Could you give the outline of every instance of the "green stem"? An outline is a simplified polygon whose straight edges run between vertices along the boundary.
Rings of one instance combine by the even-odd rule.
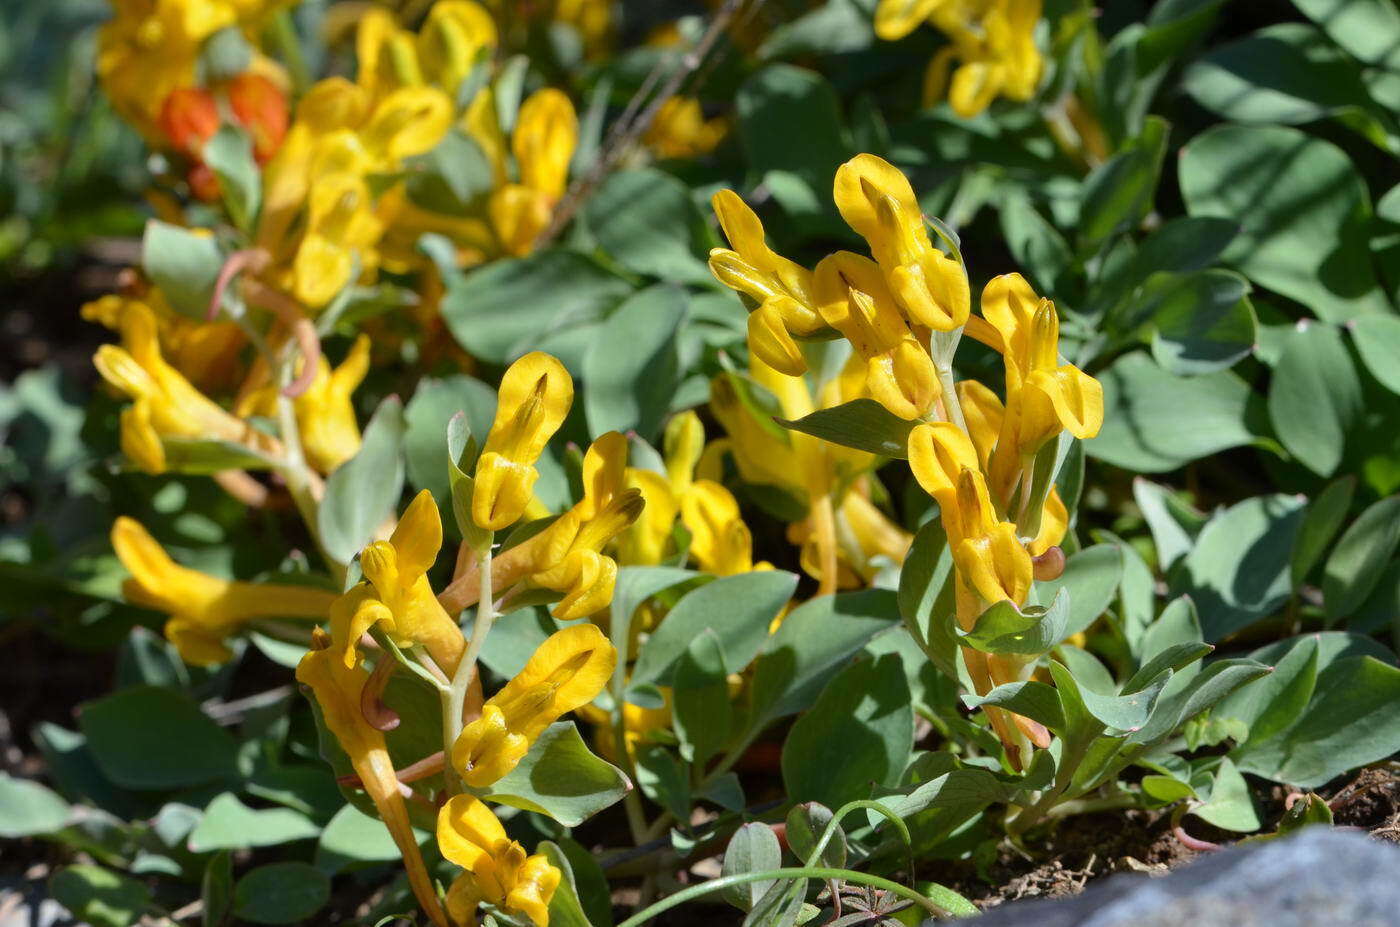
[[[299,95],[311,85],[312,79],[289,9],[281,9],[272,19],[270,25],[271,36],[283,57],[292,80],[294,90]]]
[[[639,927],[658,915],[693,899],[734,886],[755,882],[785,879],[807,879],[840,880],[879,888],[915,903],[933,916],[948,917],[952,914],[915,890],[893,881],[859,871],[821,867],[790,867],[723,877],[684,889],[649,906],[621,923],[616,927]]]
[[[279,388],[277,396],[277,409],[280,435],[284,450],[284,457],[279,470],[304,524],[335,579],[343,584],[346,574],[346,566],[329,553],[323,542],[319,528],[319,503],[312,488],[313,476],[301,445],[299,429],[293,398],[284,395]],[[293,349],[284,360],[279,385],[284,387],[291,382],[296,355]]]
[[[484,545],[478,550],[480,583],[480,592],[471,639],[453,675],[450,687],[443,697],[443,731],[444,749],[449,759],[447,766],[451,769],[450,759],[453,747],[463,729],[463,715],[467,691],[475,675],[478,658],[495,618],[492,582],[492,547],[495,533],[488,532]],[[455,772],[449,778],[455,777]]]

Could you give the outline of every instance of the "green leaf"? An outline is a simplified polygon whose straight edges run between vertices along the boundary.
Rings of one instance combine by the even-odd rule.
[[[570,868],[564,871],[572,883],[577,897],[591,927],[612,927],[613,922],[611,896],[611,890],[603,870],[595,855],[575,840],[566,837],[557,844],[542,842],[537,852],[544,852],[553,860],[559,851],[568,862]]]
[[[1088,250],[1111,235],[1134,227],[1150,211],[1166,149],[1169,125],[1159,117],[1149,117],[1145,123],[1141,135],[1123,148],[1120,153],[1094,170],[1084,181],[1079,220],[1079,232],[1082,250]]]
[[[234,890],[235,913],[237,917],[259,924],[290,924],[306,919],[321,909],[330,899],[330,880],[324,873],[308,864],[300,862],[279,862],[256,867],[238,880]]]
[[[951,680],[957,680],[958,639],[953,632],[953,561],[941,520],[935,517],[926,522],[917,532],[901,568],[898,595],[899,612],[911,634],[922,643],[928,657],[945,677]]]
[[[1151,351],[1154,357],[1164,369],[1183,377],[1225,370],[1252,352],[1257,339],[1257,323],[1252,306],[1246,295],[1250,287],[1245,279],[1230,271],[1215,269],[1170,276],[1164,282],[1161,275],[1154,275],[1144,288],[1145,292],[1161,285],[1170,288],[1170,293],[1162,294],[1152,319]]]
[[[907,458],[908,435],[919,422],[900,419],[873,399],[861,398],[829,408],[817,410],[797,420],[775,419],[783,427],[815,436],[829,442],[891,458]]]
[[[871,783],[894,787],[907,764],[913,744],[913,716],[907,682],[894,653],[878,659],[858,661],[833,677],[812,708],[792,725],[782,750],[783,782],[792,801],[817,801],[835,808],[853,799],[868,797]]]
[[[1196,793],[1190,784],[1167,775],[1146,775],[1142,779],[1140,784],[1144,793],[1160,803],[1173,803],[1183,799],[1196,797]]]
[[[785,820],[786,828],[785,833],[789,847],[798,860],[805,864],[810,860],[820,838],[830,824],[834,816],[832,810],[817,802],[809,802],[795,805],[788,813]],[[843,829],[838,825],[833,832],[831,839],[813,864],[835,868],[845,868],[848,852],[848,843]]]
[[[1300,323],[1286,341],[1269,387],[1268,408],[1274,428],[1285,448],[1313,472],[1325,477],[1333,473],[1342,459],[1348,433],[1359,420],[1364,407],[1361,383],[1339,330],[1330,325]]]
[[[569,827],[576,826],[596,813],[620,800],[628,788],[627,779],[618,769],[590,752],[580,736],[574,722],[557,722],[545,730],[531,747],[524,759],[507,775],[491,785],[486,795],[491,801],[543,814]]]
[[[1350,509],[1356,485],[1356,475],[1348,474],[1331,483],[1309,503],[1300,528],[1290,564],[1290,574],[1293,587],[1299,588],[1330,546]]]
[[[724,853],[721,876],[728,876],[759,872],[780,868],[782,863],[782,849],[777,836],[769,825],[758,822],[751,822],[742,825],[731,838]],[[733,886],[721,891],[724,898],[736,907],[746,911],[750,910],[775,882],[773,881],[758,881]]]
[[[1191,809],[1191,814],[1217,827],[1235,832],[1251,832],[1259,829],[1261,825],[1249,785],[1231,760],[1227,757],[1221,759],[1213,784],[1210,799],[1206,802]]]
[[[1348,325],[1352,340],[1367,370],[1387,389],[1395,393],[1400,393],[1400,318],[1394,315],[1370,314],[1352,320]]]
[[[796,587],[797,576],[777,570],[754,572],[719,578],[686,594],[670,611],[640,649],[631,676],[632,683],[649,682],[665,685],[671,684],[675,666],[697,635],[706,629],[713,629],[722,644],[727,672],[738,672],[744,669],[768,640],[768,625],[788,601]]]
[[[1172,219],[1150,233],[1140,242],[1127,260],[1105,267],[1102,281],[1091,295],[1086,311],[1093,315],[1106,315],[1106,327],[1121,333],[1129,332],[1149,317],[1142,309],[1144,301],[1136,294],[1149,278],[1158,273],[1188,273],[1212,266],[1239,230],[1234,222],[1220,218],[1187,216]]]
[[[585,203],[582,213],[600,246],[622,266],[636,273],[668,281],[699,284],[713,284],[713,278],[703,257],[706,251],[699,232],[704,222],[686,184],[655,167],[614,172]]]
[[[1391,559],[1400,543],[1400,495],[1380,500],[1368,507],[1345,532],[1327,559],[1322,584],[1325,614],[1332,621],[1352,613],[1366,600],[1380,579],[1383,567]]]
[[[1048,751],[1036,751],[1036,757],[1026,775],[1013,779],[995,774],[985,768],[970,766],[958,767],[948,754],[924,754],[921,760],[936,758],[940,763],[935,772],[915,787],[900,794],[883,795],[879,802],[901,818],[909,818],[928,809],[950,809],[969,814],[993,802],[1014,801],[1023,792],[1043,789],[1050,784],[1054,771],[1054,761]]]
[[[751,694],[751,724],[759,726],[781,717],[801,711],[811,705],[836,670],[841,667],[875,635],[899,623],[896,595],[888,590],[870,589],[814,598],[790,612],[776,632],[767,638],[755,663]]]
[[[402,448],[406,426],[401,401],[395,396],[390,396],[381,402],[364,432],[360,450],[332,473],[326,482],[325,494],[318,511],[318,523],[322,543],[328,553],[340,563],[349,563],[373,537],[375,532],[396,510],[404,483],[404,465]]]
[[[989,705],[1001,707],[1034,720],[1055,731],[1064,730],[1065,720],[1060,704],[1060,697],[1054,688],[1044,683],[1032,681],[1005,683],[994,688],[984,696],[966,694],[961,697],[967,707],[974,709]]]
[[[409,199],[417,206],[442,214],[457,216],[464,215],[482,200],[496,186],[495,169],[479,143],[459,127],[448,132],[431,151],[405,160],[406,175],[405,188]]]
[[[1173,594],[1190,594],[1199,612],[1205,641],[1214,642],[1271,614],[1288,599],[1291,589],[1289,570],[1294,543],[1303,519],[1303,501],[1294,496],[1279,494],[1248,499],[1214,515],[1201,532],[1197,544],[1169,579]]]
[[[834,209],[829,205],[831,185],[837,167],[854,154],[843,136],[840,100],[830,83],[816,72],[784,64],[769,65],[751,77],[739,88],[734,101],[740,137],[751,172],[757,180],[771,175],[789,177],[794,183],[777,185],[774,195],[780,205],[791,215],[829,215],[834,223]],[[802,139],[801,145],[793,145],[793,139]]]
[[[1065,278],[1073,265],[1073,255],[1066,240],[1036,209],[1028,195],[1018,187],[1010,187],[1000,204],[999,215],[1002,234],[1016,263],[1028,271],[1039,292],[1054,294],[1062,291]]]
[[[136,923],[151,899],[151,892],[141,883],[96,865],[71,865],[55,873],[49,882],[51,896],[81,922],[96,927],[124,927]]]
[[[700,768],[728,742],[731,730],[731,707],[723,645],[713,630],[707,629],[696,636],[676,665],[672,691],[674,728],[680,740],[682,756]]]
[[[1262,745],[1251,740],[1237,758],[1240,769],[1277,781],[1312,789],[1345,772],[1388,756],[1400,749],[1400,714],[1393,709],[1400,697],[1400,670],[1368,656],[1342,658],[1320,671],[1309,706],[1292,726]]]
[[[1183,379],[1161,368],[1144,351],[1123,355],[1098,376],[1104,391],[1104,423],[1099,435],[1083,444],[1087,454],[1122,468],[1142,473],[1165,472],[1220,451],[1253,443],[1257,437],[1250,425],[1251,390],[1243,380],[1226,370]]]
[[[202,921],[203,927],[221,927],[227,920],[233,904],[233,895],[234,887],[232,857],[228,851],[220,851],[212,856],[205,867],[201,882]]]
[[[807,55],[849,53],[867,48],[875,42],[872,19],[868,11],[852,0],[833,0],[775,24],[758,50],[758,57],[764,61],[797,59]]]
[[[407,464],[407,476],[414,487],[431,491],[440,508],[448,509],[452,500],[447,462],[448,455],[447,434],[448,424],[457,412],[465,412],[465,422],[472,435],[486,436],[495,416],[496,393],[490,386],[470,376],[458,374],[443,378],[425,378],[420,380],[405,410],[404,450]]]
[[[169,471],[191,475],[207,475],[228,469],[267,470],[274,464],[272,460],[237,443],[217,440],[189,439],[163,436],[160,440],[165,451],[166,465]]]
[[[1029,656],[1046,653],[1064,638],[1071,608],[1069,594],[1063,589],[1056,594],[1049,607],[1029,606],[1019,609],[1009,600],[1003,600],[988,607],[977,619],[972,630],[956,632],[964,645],[989,653],[1012,653]]]
[[[645,742],[637,745],[634,759],[638,786],[644,795],[661,806],[678,820],[688,820],[691,815],[692,797],[688,770],[672,751],[658,744]]]
[[[1209,709],[1238,688],[1269,673],[1271,668],[1252,660],[1234,659],[1216,661],[1190,677],[1180,674],[1172,676],[1158,696],[1146,723],[1129,737],[1130,743],[1150,746],[1173,733],[1186,721]]]
[[[1203,642],[1189,641],[1172,645],[1158,652],[1141,666],[1121,687],[1120,694],[1128,694],[1140,691],[1164,672],[1169,671],[1175,673],[1212,652],[1214,647]]]
[[[1215,708],[1212,715],[1244,722],[1249,732],[1248,741],[1234,752],[1237,757],[1248,753],[1252,746],[1262,743],[1292,726],[1305,711],[1315,689],[1319,664],[1319,648],[1315,638],[1295,638],[1296,643],[1274,667],[1270,675],[1234,692]]]
[[[213,798],[188,840],[189,849],[195,854],[224,849],[243,849],[252,847],[269,846],[315,837],[320,833],[320,827],[306,816],[289,808],[252,809],[243,804],[233,793],[225,792]]]
[[[1164,687],[1171,676],[1170,672],[1163,672],[1155,679],[1136,691],[1120,695],[1104,695],[1085,687],[1080,686],[1080,696],[1088,713],[1112,730],[1132,733],[1141,729],[1147,722]]]
[[[365,865],[398,860],[401,854],[382,821],[361,811],[352,805],[344,805],[321,830],[314,858],[315,867],[329,876]],[[430,838],[429,834],[415,830],[415,836],[420,844]]]
[[[1062,591],[1066,594],[1066,622],[1062,636],[1052,643],[1057,644],[1064,638],[1087,629],[1109,608],[1116,596],[1123,573],[1123,556],[1117,544],[1098,544],[1068,556],[1064,571],[1058,579],[1036,583],[1036,592],[1041,601],[1056,599]]]
[[[1138,476],[1133,482],[1133,494],[1152,535],[1158,564],[1164,572],[1191,549],[1200,530],[1208,520],[1205,515],[1191,507],[1176,491]]]
[[[576,337],[579,331],[592,330],[632,289],[631,285],[584,254],[552,247],[524,258],[498,260],[463,275],[448,277],[440,311],[457,342],[475,357],[492,364],[506,364],[532,349],[556,352],[564,337]],[[580,351],[573,351],[573,356],[562,358],[571,369],[579,369]]]
[[[1397,145],[1392,119],[1370,99],[1357,62],[1335,46],[1317,29],[1304,23],[1280,23],[1214,49],[1191,66],[1184,75],[1183,88],[1201,104],[1231,122],[1262,124],[1301,124],[1335,116],[1379,146],[1394,151]]]
[[[1389,311],[1371,265],[1366,233],[1371,211],[1365,186],[1345,154],[1333,145],[1286,126],[1218,126],[1197,136],[1182,150],[1179,172],[1182,192],[1191,215],[1230,218],[1243,228],[1222,257],[1257,283],[1308,306],[1322,318],[1339,323],[1368,311]]]
[[[1331,39],[1363,63],[1374,68],[1377,76],[1391,77],[1400,74],[1400,12],[1387,0],[1295,0],[1293,5],[1319,25]],[[1370,90],[1378,101],[1393,111],[1400,107],[1400,98],[1394,96],[1394,83],[1383,84],[1391,92],[1382,94],[1380,81],[1370,81]]]
[[[0,836],[11,839],[49,833],[59,830],[66,824],[70,811],[68,803],[61,797],[40,783],[31,780],[14,778],[4,773],[0,773]]]
[[[633,294],[601,325],[584,359],[582,374],[585,383],[583,402],[590,434],[595,437],[607,431],[635,432],[648,441],[655,438],[670,408],[681,377],[677,335],[688,313],[686,292],[675,285],[660,284]]]
[[[119,691],[82,707],[79,724],[101,771],[116,785],[134,789],[168,789],[202,784],[236,775],[236,743],[228,733],[200,711],[199,706],[186,695],[172,690],[152,687],[136,687]]]
[[[161,291],[172,308],[184,315],[201,320],[206,317],[217,279],[224,263],[224,257],[216,241],[210,235],[197,235],[193,231],[153,219],[147,222],[142,241],[142,270]]]
[[[1333,814],[1327,801],[1313,792],[1309,792],[1285,811],[1277,826],[1277,836],[1283,836],[1307,826],[1315,825],[1332,826],[1334,822]]]
[[[221,126],[205,145],[202,152],[204,161],[214,172],[224,204],[234,225],[245,233],[253,232],[261,202],[261,172],[254,159],[251,140],[242,129],[226,124]]]
[[[1189,596],[1181,596],[1168,604],[1161,613],[1144,631],[1139,656],[1145,665],[1175,647],[1184,644],[1195,644],[1204,641],[1195,604]]]
[[[583,909],[571,862],[559,845],[549,841],[541,841],[535,851],[543,855],[561,874],[560,882],[550,899],[548,910],[550,924],[556,927],[590,927],[590,921]]]

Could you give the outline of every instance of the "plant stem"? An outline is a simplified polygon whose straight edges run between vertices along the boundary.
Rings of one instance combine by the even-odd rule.
[[[952,914],[915,890],[893,881],[859,871],[821,867],[790,867],[733,875],[711,880],[682,890],[651,905],[621,923],[616,927],[640,927],[653,917],[693,899],[734,886],[753,882],[786,879],[807,879],[840,880],[879,888],[915,903],[933,916],[948,917]]]
[[[491,531],[478,553],[480,564],[480,594],[471,639],[453,675],[450,689],[443,695],[443,731],[444,749],[448,758],[463,728],[463,713],[467,692],[475,675],[477,660],[495,618],[492,582],[492,550],[494,535]],[[454,770],[448,778],[456,778]]]

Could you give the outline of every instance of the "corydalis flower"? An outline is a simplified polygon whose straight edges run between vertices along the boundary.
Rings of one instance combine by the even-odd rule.
[[[224,641],[258,619],[287,618],[313,622],[324,621],[336,599],[335,593],[309,586],[247,582],[224,579],[176,564],[144,527],[129,517],[119,517],[113,525],[111,539],[118,557],[132,575],[124,582],[123,593],[129,602],[170,614],[164,632],[186,662],[198,665],[220,664],[232,656]]]
[[[588,704],[608,684],[618,657],[612,645],[593,624],[577,624],[552,634],[535,652],[522,670],[484,704],[480,716],[466,726],[451,749],[451,762],[467,785],[478,788],[489,786],[514,769],[541,733],[562,715]]]

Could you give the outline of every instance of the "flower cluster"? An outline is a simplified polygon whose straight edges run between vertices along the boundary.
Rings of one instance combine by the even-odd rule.
[[[867,395],[898,419],[917,422],[908,432],[907,454],[915,479],[936,502],[957,572],[955,622],[968,633],[990,606],[1007,601],[1018,609],[1028,605],[1033,578],[1054,578],[1064,563],[1057,546],[1069,526],[1065,507],[1048,479],[1036,479],[1037,459],[1066,431],[1080,440],[1095,436],[1103,420],[1100,383],[1059,357],[1059,317],[1052,302],[1037,296],[1018,273],[995,277],[984,287],[980,316],[970,313],[970,290],[960,253],[949,239],[950,254],[935,246],[909,181],[898,169],[874,155],[860,154],[839,168],[832,195],[842,216],[868,244],[872,257],[842,251],[822,259],[812,272],[770,250],[757,216],[731,191],[715,195],[715,210],[734,250],[715,249],[710,259],[714,274],[750,302],[749,336],[754,375],[772,389],[788,418],[799,418],[815,409],[809,398],[812,346],[838,336],[850,345],[850,359],[822,390],[833,393],[827,407]],[[812,465],[842,455],[848,474],[870,469],[872,456],[793,431],[786,438],[790,457],[775,449],[782,445],[721,391],[711,403],[730,433],[741,471],[751,482],[784,485],[783,475],[808,464],[812,487],[829,486],[834,469]],[[976,380],[953,381],[951,358],[964,332],[1001,354],[1005,364],[1004,398]],[[963,646],[963,658],[978,695],[1029,674],[1035,655],[991,654]],[[848,491],[839,511],[854,547],[865,548],[861,537],[882,539],[899,560],[909,543],[872,508],[861,516],[860,492]],[[1028,745],[1049,746],[1049,735],[1039,723],[990,707],[987,714],[1014,764]],[[744,445],[770,448],[745,455]],[[813,575],[831,575],[819,564]]]
[[[946,97],[956,114],[968,119],[982,112],[999,95],[1020,103],[1030,100],[1037,90],[1044,66],[1033,35],[1041,16],[1042,0],[881,0],[875,12],[875,29],[877,37],[892,42],[909,35],[924,22],[929,22],[947,36],[948,44],[938,51],[928,65],[924,81],[924,105],[932,105]]]

